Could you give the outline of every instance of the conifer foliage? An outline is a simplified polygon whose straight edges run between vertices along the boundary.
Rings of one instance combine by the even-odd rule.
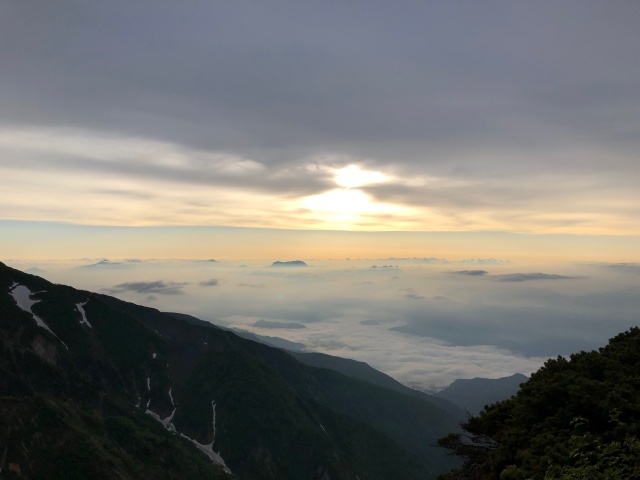
[[[477,417],[471,417],[463,424],[461,433],[454,433],[440,439],[438,443],[452,454],[465,458],[464,466],[440,477],[443,480],[469,480],[473,479],[518,480],[631,479],[640,477],[640,338],[640,329],[635,327],[610,339],[608,345],[596,351],[575,353],[568,359],[561,357],[549,360],[523,384],[516,395],[505,401],[488,406]]]

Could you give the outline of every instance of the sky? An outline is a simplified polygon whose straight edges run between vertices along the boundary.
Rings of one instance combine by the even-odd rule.
[[[611,269],[593,265],[637,265],[640,260],[640,28],[639,1],[437,2],[338,2],[161,0],[92,2],[8,0],[0,5],[0,260],[29,268],[62,261],[51,272],[64,272],[63,262],[134,259],[221,259],[234,280],[238,274],[231,266],[250,260],[266,266],[275,260],[360,261],[393,258],[443,258],[453,263],[474,259],[508,260],[513,275],[547,274],[516,283],[487,277],[424,271],[425,277],[491,285],[486,297],[498,306],[504,288],[523,293],[522,285],[555,285],[565,280],[552,275],[590,278],[565,282],[586,289],[574,295],[609,294]],[[191,275],[176,280],[174,271],[143,268],[136,282],[195,282]],[[222,319],[259,317],[230,291]],[[299,305],[300,314],[328,303],[309,294]],[[470,322],[469,310],[444,315],[453,326]],[[467,341],[441,329],[437,341],[464,346]],[[414,341],[425,333],[407,320],[401,333]],[[615,271],[631,283],[613,282],[619,292],[636,286],[634,275]],[[369,296],[352,285],[351,305],[366,304]],[[341,285],[337,263],[331,263],[326,277]],[[552,353],[541,347],[517,353],[536,357]],[[301,341],[310,328],[284,331]],[[591,321],[589,343],[604,332]],[[127,281],[113,277],[113,285],[90,280],[106,289]],[[550,306],[550,318],[570,320]],[[178,303],[187,293],[162,297]],[[398,318],[411,318],[404,308]]]
[[[46,221],[112,226],[203,225],[318,230],[415,231],[504,231],[536,234],[639,235],[640,67],[638,60],[640,5],[635,1],[490,2],[273,2],[150,1],[64,2],[6,1],[0,5],[0,65],[4,76],[0,90],[0,218],[5,220]]]

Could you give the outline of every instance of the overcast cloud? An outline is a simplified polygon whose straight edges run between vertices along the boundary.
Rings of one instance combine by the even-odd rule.
[[[81,3],[65,0],[58,2],[3,2],[0,6],[0,62],[4,76],[0,92],[0,172],[9,185],[0,196],[7,218],[105,224],[222,224],[297,228],[302,224],[319,227],[412,230],[510,230],[540,232],[638,233],[639,198],[637,156],[640,146],[640,64],[636,59],[640,35],[640,3],[584,1],[519,3],[461,1],[456,3],[370,2],[363,4],[287,2],[123,1]],[[369,173],[365,184],[340,187],[336,170],[350,165]],[[80,196],[93,211],[89,215],[70,200]],[[345,214],[335,204],[358,204]]]

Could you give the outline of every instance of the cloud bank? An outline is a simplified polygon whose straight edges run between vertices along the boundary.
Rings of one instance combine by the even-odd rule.
[[[423,263],[419,261],[399,260],[400,269],[371,269],[372,260],[316,260],[308,260],[313,269],[275,271],[266,260],[221,261],[213,267],[204,268],[199,261],[151,261],[136,263],[131,269],[62,269],[59,263],[28,263],[29,267],[43,268],[49,280],[100,291],[105,281],[111,281],[113,294],[125,300],[149,305],[161,310],[182,312],[222,325],[261,334],[268,330],[270,336],[305,345],[308,350],[364,361],[405,383],[423,389],[444,387],[457,378],[498,377],[518,372],[528,374],[540,367],[545,359],[602,346],[610,337],[637,324],[640,307],[640,276],[602,264],[494,265],[491,275],[448,274],[449,263]],[[552,276],[517,282],[491,281],[496,277],[547,271]],[[215,268],[217,284],[214,288],[202,288],[200,284],[211,280],[211,268]],[[146,281],[154,276],[171,280]]]
[[[447,273],[462,275],[475,276],[482,276],[488,274],[489,272],[485,270],[462,270],[458,271],[453,271]]]
[[[128,282],[116,285],[109,290],[110,294],[115,294],[128,292],[132,292],[142,294],[177,295],[184,294],[183,287],[189,283],[182,282],[149,281],[151,282]]]
[[[284,329],[303,329],[307,327],[301,323],[285,322],[270,321],[268,320],[260,319],[252,325],[255,327],[261,328]]]
[[[500,275],[492,277],[498,281],[505,282],[520,282],[540,280],[571,280],[579,278],[577,277],[568,276],[562,275],[553,274],[537,273],[512,273],[514,274]]]

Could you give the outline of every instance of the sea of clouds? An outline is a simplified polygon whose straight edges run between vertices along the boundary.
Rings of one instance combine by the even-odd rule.
[[[7,263],[59,283],[108,294],[165,311],[187,313],[220,326],[245,330],[262,336],[277,337],[304,345],[304,349],[363,361],[410,386],[427,391],[440,389],[458,378],[488,377],[497,378],[518,372],[528,374],[539,368],[546,359],[604,345],[608,338],[637,324],[640,310],[640,264],[572,264],[526,265],[490,259],[473,259],[455,262],[430,258],[356,260],[305,260],[307,267],[271,267],[274,259],[261,261],[153,260],[84,259],[65,262],[22,262],[14,260]]]

